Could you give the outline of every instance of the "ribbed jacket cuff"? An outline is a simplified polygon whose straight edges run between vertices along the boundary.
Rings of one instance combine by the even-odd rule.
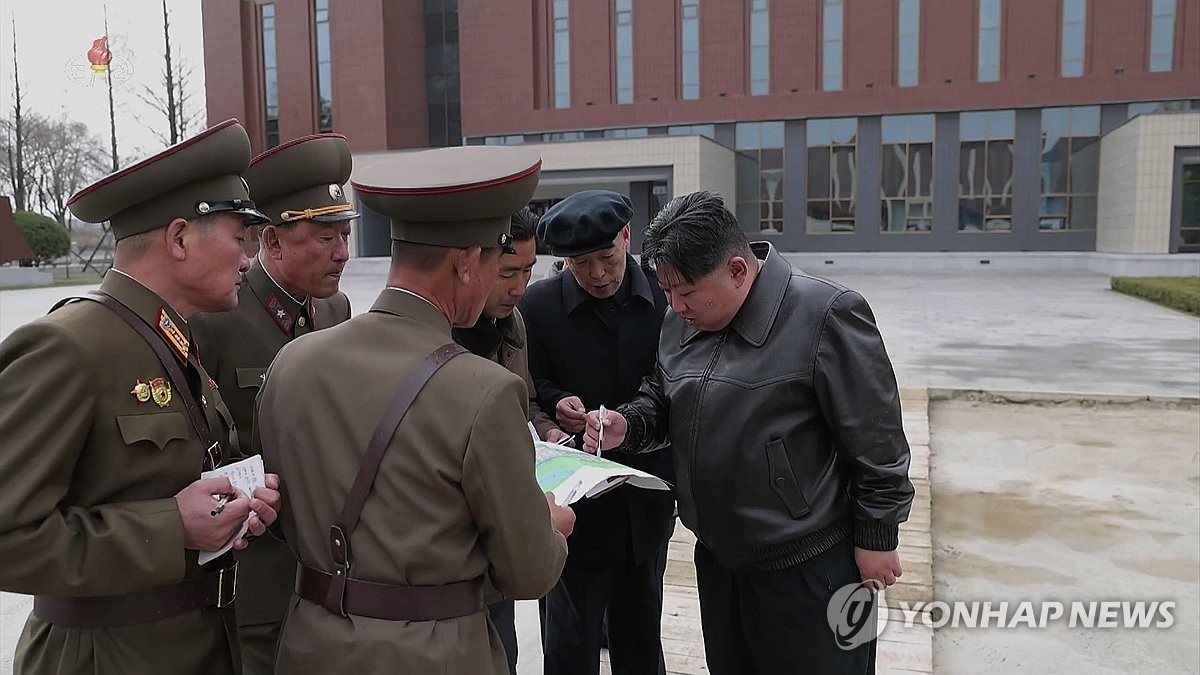
[[[855,518],[854,536],[855,546],[863,549],[875,551],[892,551],[898,548],[898,539],[899,525],[895,523],[888,523],[878,520]]]
[[[627,431],[623,442],[609,451],[614,452],[632,454],[639,453],[645,444],[646,428],[645,421],[633,406],[625,403],[615,408],[617,412],[625,418],[627,423]]]

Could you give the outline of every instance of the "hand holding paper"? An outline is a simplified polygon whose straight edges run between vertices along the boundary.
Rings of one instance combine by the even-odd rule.
[[[666,490],[671,488],[666,482],[648,473],[563,446],[537,441],[535,445],[536,455],[535,471],[538,482],[543,491],[553,493],[556,503],[566,506],[586,497],[596,497],[618,486],[626,483],[640,488]]]
[[[261,456],[256,455],[244,460],[202,473],[201,479],[226,478],[234,491],[239,491],[248,497],[252,496],[257,489],[266,487],[265,472]],[[198,562],[202,565],[219,557],[231,549],[236,541],[244,536],[249,530],[252,519],[261,520],[252,510],[246,517],[240,528],[216,551],[200,550]],[[227,505],[217,517],[224,515],[224,510],[229,508]],[[215,511],[216,502],[214,501],[213,506]],[[268,523],[262,523],[264,528]]]

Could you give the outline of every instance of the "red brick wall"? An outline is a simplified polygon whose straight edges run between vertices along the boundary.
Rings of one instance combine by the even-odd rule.
[[[424,56],[425,42],[424,11],[422,2],[398,2],[394,0],[382,0],[383,7],[382,22],[385,33],[385,62],[383,66],[388,137],[387,149],[422,147],[428,144],[428,120]],[[347,49],[358,49],[358,42],[342,45]],[[343,104],[347,106],[360,105],[351,99]],[[335,128],[337,123],[335,100]]]
[[[622,106],[612,105],[611,3],[572,1],[572,109],[554,110],[546,99],[533,97],[534,86],[548,91],[547,68],[513,45],[536,44],[532,28],[548,32],[544,1],[498,0],[461,6],[464,135],[475,136],[572,129],[928,111],[1020,107],[1200,97],[1200,0],[1179,0],[1176,71],[1148,74],[1149,0],[1093,0],[1089,8],[1088,54],[1084,78],[1059,79],[1061,20],[1059,3],[1046,0],[1004,0],[1002,79],[997,83],[976,83],[978,4],[970,0],[926,0],[922,1],[921,66],[920,87],[896,88],[895,3],[891,0],[858,0],[846,3],[844,92],[820,92],[820,0],[776,0],[772,3],[771,96],[748,96],[746,3],[742,0],[707,0],[701,4],[701,98],[697,101],[678,101],[678,0],[640,0],[634,3],[635,47],[635,104]],[[1116,65],[1125,65],[1124,74],[1113,73]]]
[[[316,132],[316,87],[313,0],[275,0],[277,62],[279,89],[279,129],[281,142]],[[337,110],[335,101],[334,114],[336,118]]]
[[[382,17],[384,0],[330,0],[330,29],[333,84],[333,116],[335,130],[347,136],[352,150],[358,152],[388,149],[387,110],[383,83],[385,79],[385,32]]]
[[[211,125],[232,118],[238,119],[246,128],[255,152],[262,151],[264,142],[264,104],[262,96],[258,15],[257,7],[242,0],[205,0],[202,16],[207,122]]]

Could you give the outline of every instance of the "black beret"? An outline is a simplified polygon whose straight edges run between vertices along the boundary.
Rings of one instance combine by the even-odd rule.
[[[537,238],[549,246],[552,255],[565,258],[580,256],[611,247],[617,235],[630,221],[634,212],[632,204],[628,197],[615,192],[603,190],[590,190],[576,193],[560,202],[547,211],[539,221],[537,228]]]

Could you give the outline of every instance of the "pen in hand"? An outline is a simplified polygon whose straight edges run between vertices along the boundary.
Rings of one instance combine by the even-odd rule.
[[[599,408],[599,426],[597,436],[596,456],[600,457],[602,449],[604,425],[607,412],[605,406],[601,405]]]
[[[218,496],[214,495],[217,503],[216,504],[210,513],[211,516],[215,517],[221,514],[226,505],[235,498],[236,495],[228,494]]]

